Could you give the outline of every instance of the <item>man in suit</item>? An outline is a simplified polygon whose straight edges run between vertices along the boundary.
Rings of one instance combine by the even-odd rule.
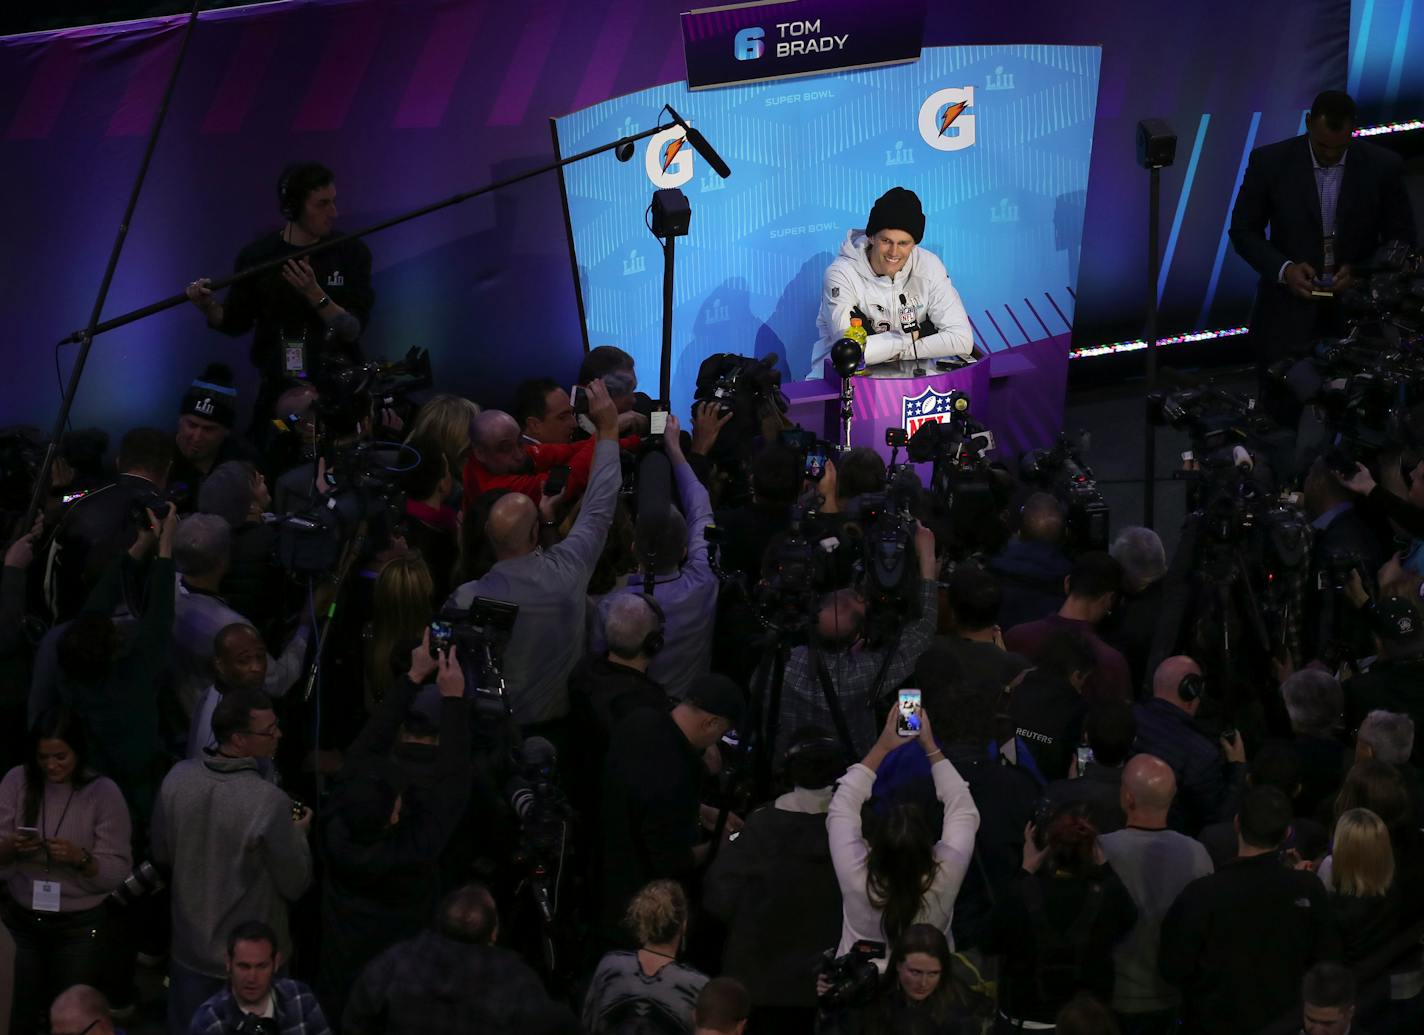
[[[1402,178],[1402,158],[1388,150],[1350,138],[1355,125],[1355,104],[1343,91],[1325,91],[1315,99],[1306,120],[1307,134],[1253,150],[1233,211],[1229,234],[1235,251],[1261,275],[1251,322],[1252,344],[1261,370],[1274,360],[1306,353],[1313,339],[1343,330],[1336,303],[1312,292],[1330,287],[1335,292],[1351,285],[1355,268],[1368,263],[1379,244],[1394,240],[1413,242],[1414,226]],[[1272,404],[1273,416],[1289,416],[1298,406]]]

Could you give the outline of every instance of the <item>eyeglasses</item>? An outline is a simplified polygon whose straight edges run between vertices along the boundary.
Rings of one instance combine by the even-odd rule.
[[[100,1023],[101,1018],[96,1018],[80,1030],[72,1035],[87,1035],[96,1025]],[[54,1032],[52,1035],[69,1035],[69,1033]]]

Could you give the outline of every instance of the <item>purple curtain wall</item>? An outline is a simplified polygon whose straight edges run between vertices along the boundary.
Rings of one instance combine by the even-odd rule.
[[[678,16],[686,0],[612,0],[604,5],[548,0],[522,3],[301,0],[206,13],[200,21],[106,307],[109,317],[176,291],[195,276],[224,272],[243,243],[278,224],[274,181],[285,162],[310,156],[338,171],[343,226],[357,226],[530,167],[551,157],[548,117],[684,76]],[[1178,163],[1163,176],[1163,328],[1169,332],[1241,322],[1247,313],[1251,275],[1224,245],[1225,220],[1248,147],[1298,133],[1301,112],[1317,90],[1345,84],[1350,12],[1347,0],[1073,5],[1029,0],[1014,5],[932,5],[924,43],[1090,43],[1104,46],[1090,191],[1063,219],[1084,222],[1073,336],[1086,342],[1140,332],[1146,179],[1133,160],[1133,128],[1141,116],[1165,116],[1179,133]],[[182,17],[0,39],[0,168],[3,172],[0,319],[7,364],[0,390],[0,423],[50,423],[59,399],[52,342],[84,323],[182,31]],[[372,351],[395,356],[416,343],[431,349],[441,383],[497,406],[520,377],[542,372],[568,380],[583,352],[558,182],[550,175],[372,238],[378,303],[367,339]],[[209,332],[186,306],[104,336],[95,345],[74,416],[75,425],[125,426],[170,419],[184,384],[215,358],[230,361],[250,391],[245,344]],[[737,141],[715,141],[736,171]],[[75,349],[58,357],[66,375]]]

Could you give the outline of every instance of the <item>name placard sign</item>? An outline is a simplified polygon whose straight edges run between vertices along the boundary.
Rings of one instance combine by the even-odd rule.
[[[927,0],[899,0],[890,4],[869,3],[864,0],[771,0],[689,11],[681,16],[689,88],[693,90],[909,62],[920,57]]]

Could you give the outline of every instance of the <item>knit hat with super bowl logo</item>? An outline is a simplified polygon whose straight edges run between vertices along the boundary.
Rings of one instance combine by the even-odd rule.
[[[232,385],[233,375],[231,369],[225,365],[216,363],[208,366],[199,379],[193,381],[183,396],[179,416],[191,415],[218,423],[230,429],[235,425],[237,402],[236,390]]]

